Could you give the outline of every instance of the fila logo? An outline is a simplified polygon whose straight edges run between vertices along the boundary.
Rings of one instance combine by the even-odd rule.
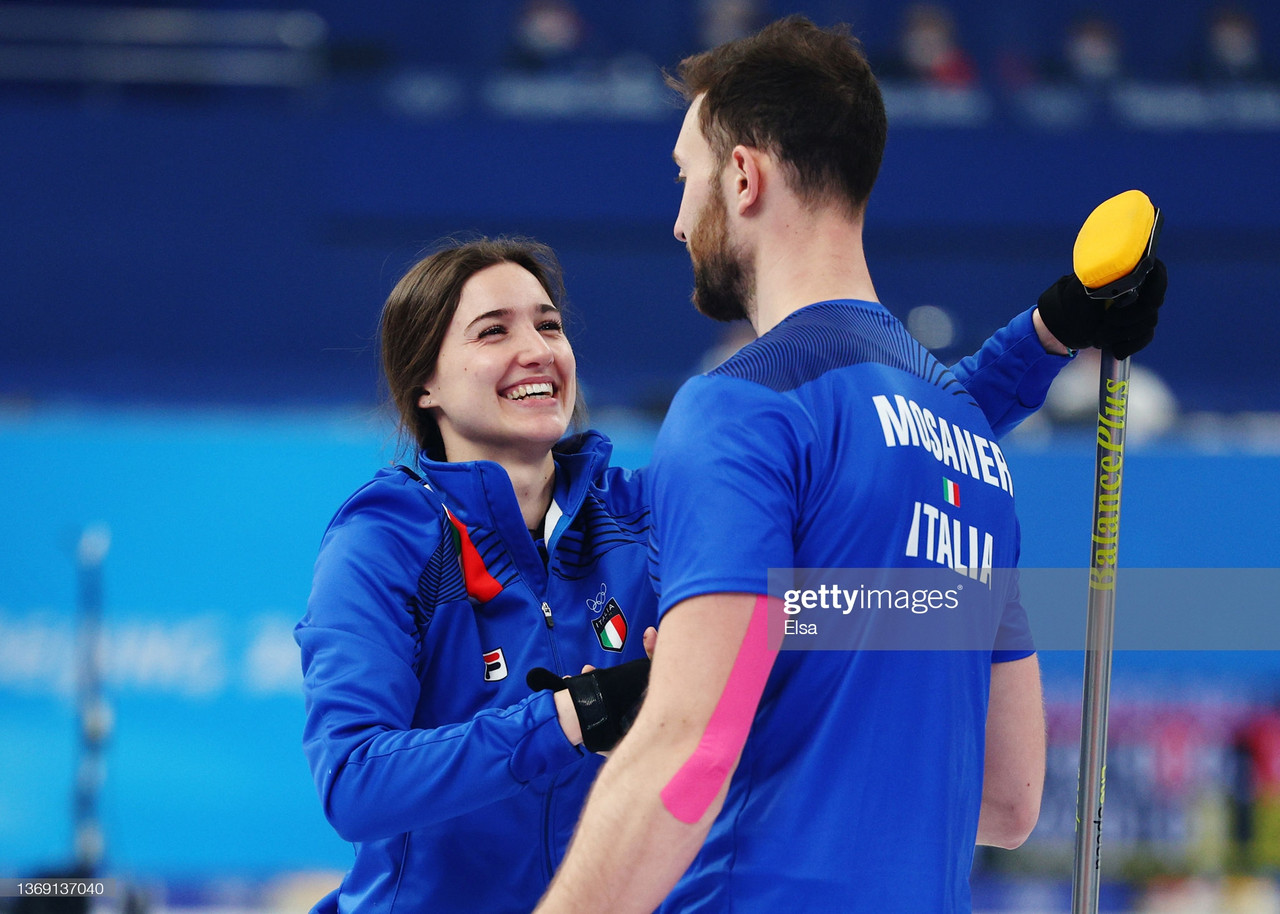
[[[497,681],[505,679],[508,674],[508,670],[503,649],[500,647],[494,650],[484,653],[483,658],[485,666],[484,675],[484,681]]]

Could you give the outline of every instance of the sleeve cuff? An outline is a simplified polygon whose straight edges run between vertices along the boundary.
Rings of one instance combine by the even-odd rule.
[[[1022,650],[997,650],[992,652],[991,661],[993,664],[1010,662],[1023,659],[1035,655],[1037,651],[1024,649]]]
[[[546,691],[536,694],[525,708],[529,718],[529,729],[516,746],[511,756],[510,771],[513,778],[520,783],[526,783],[540,777],[560,770],[585,755],[585,750],[570,743],[559,724],[553,693]]]
[[[1043,403],[1049,387],[1059,371],[1074,358],[1075,350],[1069,355],[1060,355],[1046,350],[1035,328],[1033,318],[1034,306],[1016,316],[1008,326],[1009,338],[1008,345],[995,361],[995,365],[1008,374],[1022,377],[1015,390],[1020,404],[1030,409],[1038,409]]]

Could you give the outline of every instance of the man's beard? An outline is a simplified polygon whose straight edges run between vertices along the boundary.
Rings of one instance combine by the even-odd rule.
[[[750,318],[754,310],[754,276],[748,272],[741,257],[734,252],[728,239],[727,210],[721,189],[713,185],[712,192],[691,233],[688,248],[694,272],[693,304],[699,312],[718,321],[728,322]]]

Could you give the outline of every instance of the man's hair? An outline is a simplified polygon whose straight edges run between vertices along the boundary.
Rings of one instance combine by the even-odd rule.
[[[766,150],[787,168],[792,189],[808,204],[843,204],[853,216],[863,211],[879,170],[887,133],[887,121],[881,92],[862,49],[845,24],[822,29],[803,16],[795,15],[776,21],[755,34],[683,59],[674,74],[666,74],[667,82],[690,102],[704,93],[699,124],[721,168],[736,144]]]

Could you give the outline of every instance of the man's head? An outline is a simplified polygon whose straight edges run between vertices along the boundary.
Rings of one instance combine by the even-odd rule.
[[[756,34],[686,58],[667,81],[690,102],[703,95],[697,120],[720,168],[727,163],[732,149],[739,144],[768,152],[784,166],[793,190],[811,205],[842,205],[853,215],[862,214],[880,167],[888,126],[880,90],[865,55],[845,25],[821,29],[802,16],[792,16],[770,24]]]
[[[688,244],[695,271],[694,305],[714,319],[729,320],[752,316],[755,278],[750,258],[732,229],[724,175],[731,164],[749,170],[761,155],[772,163],[792,194],[809,210],[835,209],[847,218],[860,220],[880,166],[887,130],[883,100],[867,60],[845,26],[822,29],[803,17],[792,16],[767,26],[758,33],[685,59],[667,81],[691,103],[673,156],[687,185],[675,229],[677,237]]]

